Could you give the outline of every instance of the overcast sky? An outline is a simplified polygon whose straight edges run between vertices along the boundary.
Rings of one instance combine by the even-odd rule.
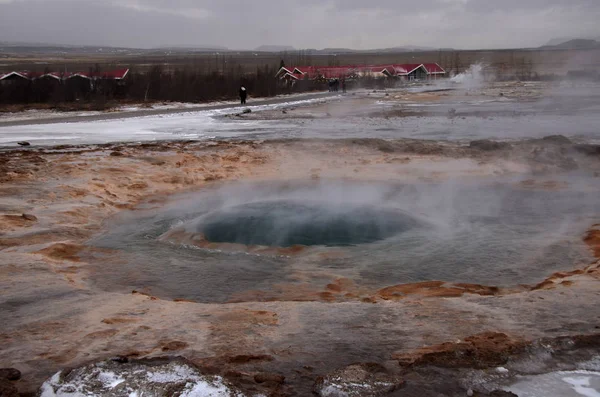
[[[409,45],[462,48],[506,48],[539,46],[556,37],[600,37],[600,0],[298,0],[60,0],[0,0],[0,41],[38,42],[63,44],[137,47],[182,46],[223,46],[232,49],[251,49],[261,45],[289,45],[299,48],[347,47],[358,49],[391,47]]]

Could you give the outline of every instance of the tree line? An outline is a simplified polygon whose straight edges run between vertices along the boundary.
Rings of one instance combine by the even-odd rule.
[[[159,101],[202,102],[233,99],[237,97],[240,87],[244,85],[252,97],[266,97],[297,92],[311,91],[325,88],[321,82],[303,81],[288,84],[275,78],[278,68],[270,65],[259,67],[253,72],[245,72],[240,65],[231,65],[218,71],[205,69],[200,67],[186,67],[167,69],[160,65],[154,65],[144,71],[131,70],[124,81],[105,79],[91,81],[81,78],[73,78],[61,81],[56,79],[47,78],[30,81],[23,79],[12,79],[8,81],[0,81],[0,104],[54,104],[74,102],[96,103],[100,109],[103,104],[113,101],[130,101],[134,102]]]

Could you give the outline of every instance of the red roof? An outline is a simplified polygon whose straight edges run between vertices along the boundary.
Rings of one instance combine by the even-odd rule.
[[[446,73],[437,63],[429,63],[427,64],[397,64],[375,65],[362,65],[340,66],[303,66],[291,68],[286,68],[287,71],[297,71],[304,74],[308,73],[309,74],[319,72],[326,74],[361,72],[382,73],[386,72],[392,75],[398,74],[402,75],[411,73],[422,66],[428,73]]]
[[[428,74],[446,74],[445,70],[436,63],[428,63],[424,64],[398,64],[376,65],[361,65],[339,66],[307,66],[281,67],[276,76],[280,76],[290,74],[295,75],[301,78],[305,77],[310,79],[321,78],[342,78],[351,76],[360,73],[371,73],[375,74],[382,73],[391,76],[405,76],[420,68]]]
[[[300,67],[295,66],[293,70],[295,74],[298,71],[304,74],[308,73],[314,70],[314,67],[310,66]]]
[[[400,75],[406,75],[412,72],[422,66],[422,64],[395,64],[393,66],[395,74]]]
[[[426,71],[430,74],[443,74],[447,73],[445,71],[439,64],[435,63],[424,63],[423,66],[428,70]]]
[[[351,75],[352,73],[351,69],[347,67],[331,67],[319,71],[323,78],[343,78]]]
[[[100,74],[101,76],[99,77],[106,79],[115,79],[119,80],[125,78],[129,71],[129,69],[119,69],[115,70],[104,72]]]
[[[392,65],[377,65],[373,66],[364,66],[356,68],[362,71],[367,71],[373,73],[382,73],[386,72],[389,74],[394,74],[394,66]]]

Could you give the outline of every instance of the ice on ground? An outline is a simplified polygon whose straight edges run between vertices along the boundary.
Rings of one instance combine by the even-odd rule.
[[[33,109],[25,111],[10,113],[0,113],[0,121],[4,122],[21,121],[30,120],[53,119],[72,117],[97,116],[104,113],[101,111],[82,111],[70,112],[50,110],[44,110]]]
[[[125,381],[122,377],[118,377],[115,373],[107,371],[109,372],[101,372],[98,376],[98,380],[102,382],[106,388],[111,389],[117,386],[121,383]]]
[[[81,111],[66,111],[42,109],[30,109],[25,111],[0,113],[0,121],[6,122],[32,120],[68,118],[103,115],[104,111],[83,110]],[[180,109],[184,111],[187,109],[198,109],[216,106],[229,105],[233,106],[238,104],[239,100],[229,100],[227,101],[214,101],[201,103],[181,102],[163,102],[147,104],[140,103],[129,105],[118,106],[109,110],[112,112],[134,112],[150,110],[175,110]],[[295,101],[307,95],[307,92],[287,95],[279,95],[274,97],[256,98],[251,99],[253,104],[259,104],[262,102],[279,98],[291,101]]]
[[[403,380],[395,375],[387,373],[385,369],[377,365],[367,364],[354,364],[344,368],[340,369],[317,380],[314,387],[314,392],[321,397],[361,397],[386,395],[395,390],[403,384]]]
[[[0,145],[8,145],[23,141],[27,141],[34,145],[89,144],[97,144],[113,142],[128,142],[168,140],[206,139],[212,137],[219,137],[224,138],[258,132],[267,133],[282,127],[277,123],[263,123],[256,121],[241,120],[234,122],[226,122],[215,117],[239,113],[240,107],[232,107],[225,109],[187,112],[129,118],[66,123],[23,125],[0,127]],[[256,105],[246,107],[254,111],[278,109],[286,107],[307,105],[324,101],[323,98],[294,101],[268,105]]]
[[[583,370],[575,371],[563,371],[555,372],[539,375],[525,376],[521,377],[513,384],[503,389],[512,392],[516,394],[520,397],[600,397],[600,372],[596,372]]]
[[[193,366],[182,360],[177,360],[160,364],[148,362],[119,363],[114,361],[109,361],[93,364],[64,373],[60,371],[43,384],[40,391],[40,397],[92,397],[111,396],[136,397],[148,395],[159,396],[188,397],[244,397],[245,395],[220,377],[203,375]]]
[[[590,381],[590,377],[566,377],[562,380],[571,385],[575,391],[583,396],[590,397],[600,397],[600,392],[597,390],[591,388]]]
[[[184,380],[188,378],[192,378],[196,376],[196,371],[190,367],[186,366],[176,365],[166,370],[153,372],[147,372],[146,376],[149,382],[162,383],[175,382]]]

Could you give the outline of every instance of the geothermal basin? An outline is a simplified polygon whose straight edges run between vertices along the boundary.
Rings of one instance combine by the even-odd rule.
[[[312,182],[273,182],[225,184],[171,198],[164,207],[144,210],[144,206],[130,214],[120,214],[118,221],[109,225],[110,231],[91,242],[94,247],[117,249],[128,257],[126,266],[110,267],[100,260],[93,279],[98,286],[112,290],[146,289],[157,296],[209,302],[224,302],[260,291],[271,299],[277,298],[275,285],[288,282],[292,286],[299,281],[318,291],[339,277],[350,280],[360,289],[375,291],[388,285],[436,280],[463,283],[474,283],[508,287],[520,284],[537,284],[553,273],[565,269],[564,263],[587,264],[593,258],[580,236],[588,229],[590,218],[600,212],[600,203],[585,177],[572,174],[555,181],[558,186],[569,181],[569,189],[529,189],[512,178],[491,178],[480,181],[453,180],[437,183],[382,183],[335,180]]]
[[[353,94],[255,107],[249,114],[235,108],[154,116],[83,120],[0,123],[0,316],[1,368],[17,368],[22,374],[21,380],[0,380],[24,395],[72,393],[129,396],[128,388],[159,391],[164,395],[201,386],[248,396],[289,396],[324,395],[457,396],[594,396],[598,391],[600,268],[600,153],[597,128],[599,99],[593,91],[536,83],[486,83],[475,89],[422,87]],[[31,140],[30,148],[12,147],[24,137]]]

